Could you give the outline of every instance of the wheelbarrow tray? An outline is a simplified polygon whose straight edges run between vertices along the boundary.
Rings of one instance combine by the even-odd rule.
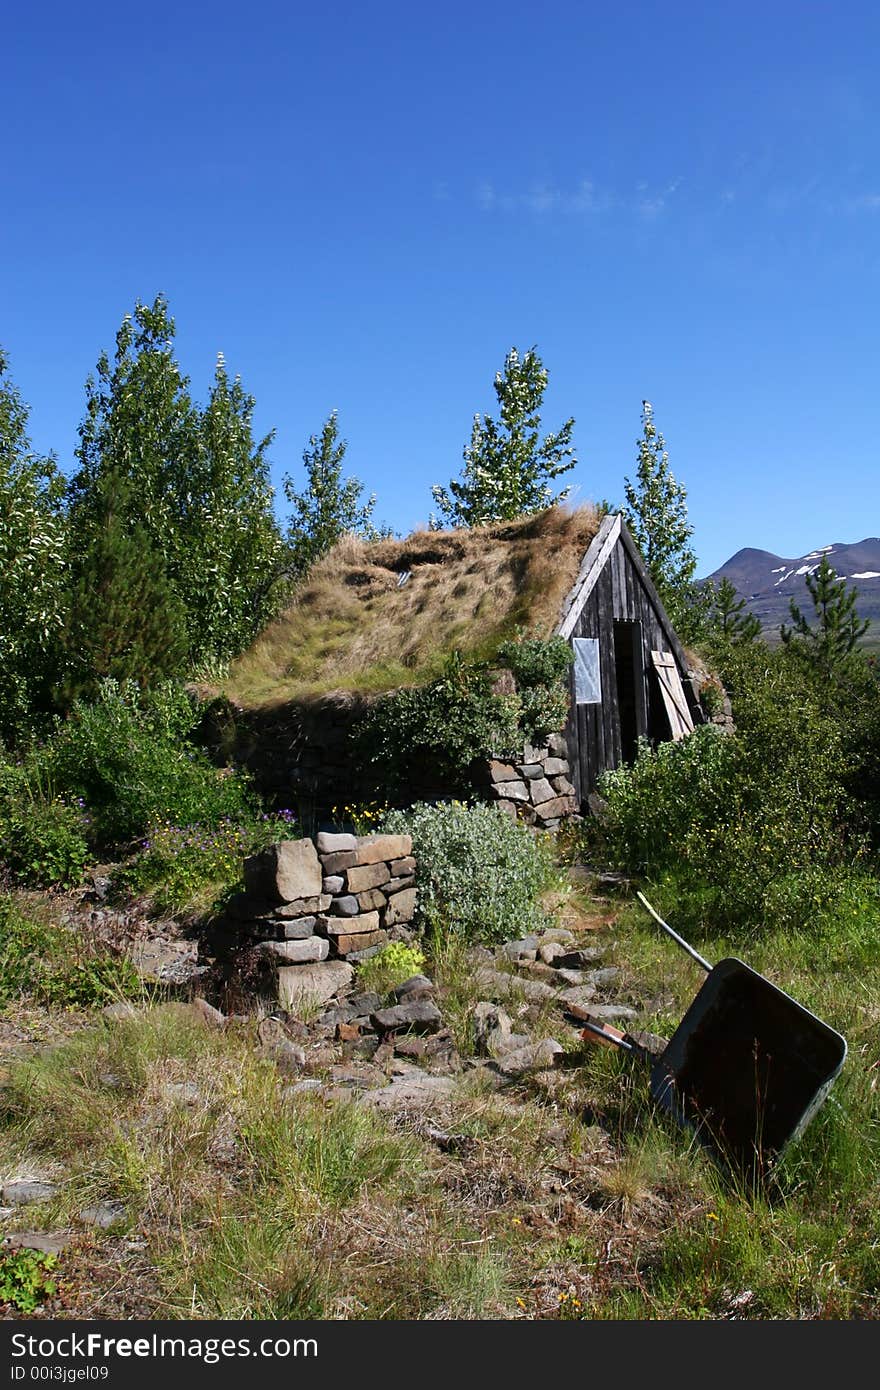
[[[764,1168],[801,1133],[821,1105],[843,1065],[848,1047],[843,1037],[799,1003],[735,957],[726,958],[712,968],[660,1057],[651,1066],[651,1090],[654,1098],[681,1123],[694,1130],[702,1143],[739,1169]]]

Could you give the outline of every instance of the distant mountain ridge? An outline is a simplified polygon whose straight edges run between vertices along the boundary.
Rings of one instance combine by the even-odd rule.
[[[872,623],[865,641],[874,646],[880,639],[880,537],[870,537],[853,544],[837,543],[819,547],[800,557],[788,559],[767,551],[747,547],[740,550],[708,577],[717,583],[726,577],[746,601],[747,609],[758,617],[768,638],[778,637],[780,624],[790,621],[789,603],[791,598],[809,615],[811,604],[805,578],[815,572],[825,554],[837,574],[858,590],[857,612]]]

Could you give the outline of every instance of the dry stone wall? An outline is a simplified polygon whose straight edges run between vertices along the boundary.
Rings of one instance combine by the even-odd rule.
[[[224,757],[232,756],[253,774],[257,787],[273,805],[293,808],[307,830],[333,818],[334,809],[360,801],[384,800],[381,788],[377,788],[375,769],[364,769],[352,754],[352,729],[366,702],[338,695],[324,697],[306,706],[288,706],[269,711],[255,711],[231,720],[223,738],[217,729],[205,729],[206,742]],[[564,734],[556,733],[542,747],[526,745],[519,760],[482,762],[471,768],[470,789],[487,800],[498,802],[502,810],[540,828],[555,829],[563,818],[579,812],[572,785]],[[463,793],[463,787],[451,787],[427,762],[397,800],[402,804],[439,800]]]
[[[277,972],[277,994],[284,1007],[301,1004],[308,995],[321,1004],[352,980],[352,965],[375,955],[393,937],[402,935],[414,917],[416,905],[415,863],[409,834],[355,835],[320,832],[315,839],[283,840],[244,861],[245,889],[230,902],[227,913],[240,929],[242,944],[255,945],[266,964]]]
[[[512,763],[491,760],[487,765],[488,794],[505,813],[539,829],[556,830],[562,820],[578,813],[578,805],[571,779],[565,740],[563,734],[555,734],[541,747],[525,746],[522,762]]]

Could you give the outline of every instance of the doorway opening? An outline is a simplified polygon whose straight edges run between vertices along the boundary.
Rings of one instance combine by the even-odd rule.
[[[647,733],[645,702],[644,658],[642,639],[642,625],[640,621],[614,620],[614,647],[617,703],[623,763],[632,763],[636,758],[639,736]]]

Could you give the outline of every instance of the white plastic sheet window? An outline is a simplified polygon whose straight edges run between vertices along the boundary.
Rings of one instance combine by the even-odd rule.
[[[575,701],[577,705],[602,703],[599,660],[599,641],[595,638],[573,638],[575,685]]]

